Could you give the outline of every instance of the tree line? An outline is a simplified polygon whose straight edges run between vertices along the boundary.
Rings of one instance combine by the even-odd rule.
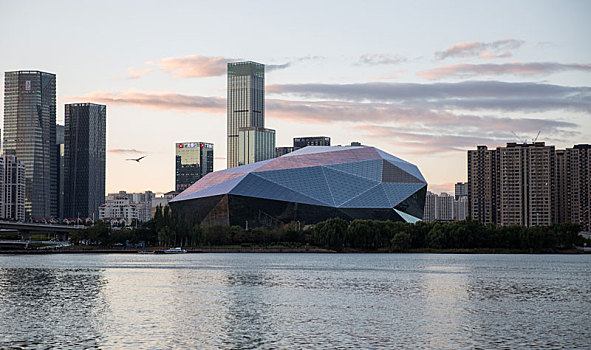
[[[309,244],[338,251],[353,249],[371,251],[403,251],[433,249],[491,249],[533,251],[548,251],[572,248],[575,245],[582,246],[585,242],[591,246],[591,241],[579,236],[580,227],[575,224],[564,223],[552,225],[548,227],[537,226],[528,228],[521,226],[496,226],[492,224],[485,225],[475,221],[437,222],[427,223],[423,222],[411,223],[370,220],[355,220],[348,222],[340,218],[332,218],[300,230],[295,222],[280,228],[260,227],[248,230],[238,226],[217,226],[201,227],[196,218],[189,218],[173,214],[168,207],[158,207],[153,219],[133,229],[123,228],[111,228],[107,224],[100,222],[84,230],[70,232],[70,240],[75,244],[83,242],[105,246],[116,244],[136,244],[143,241],[146,246],[180,246],[191,247],[238,245],[257,245],[266,246],[274,244],[297,245]]]

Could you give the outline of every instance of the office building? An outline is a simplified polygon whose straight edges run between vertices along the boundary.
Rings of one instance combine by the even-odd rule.
[[[312,224],[334,217],[340,217],[346,220],[363,219],[388,220],[407,222],[416,222],[423,218],[427,183],[415,165],[373,147],[341,147],[311,146],[293,152],[284,156],[209,174],[169,202],[172,210],[183,217],[198,221],[200,225],[239,225],[243,227],[280,226],[290,222],[300,222],[301,226]]]
[[[330,137],[321,136],[319,137],[299,137],[293,138],[293,146],[295,150],[308,146],[330,146],[331,142],[331,141]]]
[[[253,127],[239,129],[238,147],[239,151],[239,165],[245,165],[277,157],[276,156],[275,149],[275,130]]]
[[[105,201],[106,127],[106,106],[92,103],[65,104],[64,151],[64,216],[71,218],[89,218],[93,221],[99,218],[99,207]]]
[[[13,71],[5,73],[4,116],[4,140],[3,145],[5,154],[15,156],[25,164],[25,219],[57,217],[58,205],[57,188],[56,137],[56,74],[37,71]]]
[[[25,164],[12,155],[2,155],[0,158],[0,215],[2,219],[6,220],[25,221]]]
[[[264,78],[265,68],[263,64],[252,62],[242,62],[228,63],[227,88],[227,168],[237,167],[239,163],[239,129],[249,127],[264,128],[264,113],[265,105],[264,100],[265,96],[264,91]]]
[[[183,191],[205,175],[213,171],[214,149],[213,144],[202,142],[185,142],[183,143],[176,143],[175,148],[175,189],[178,193]]]
[[[64,206],[63,208],[64,200],[64,162],[65,146],[64,125],[57,124],[56,127],[56,145],[55,143],[56,150],[55,154],[56,158],[57,168],[57,180],[56,193],[58,205],[57,210],[57,218],[64,219]]]
[[[276,147],[276,151],[275,152],[277,157],[280,157],[286,154],[290,153],[294,151],[294,147],[287,146],[283,146],[281,147]]]

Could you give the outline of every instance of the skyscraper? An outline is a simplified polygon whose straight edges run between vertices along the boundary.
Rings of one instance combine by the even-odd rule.
[[[104,203],[105,197],[106,116],[106,106],[92,103],[65,104],[64,153],[64,216],[70,218],[77,217],[97,220],[99,216],[99,206]]]
[[[200,142],[188,142],[184,143],[176,143],[175,150],[175,190],[180,193],[189,187],[198,180],[208,173],[213,172],[214,145],[210,143]]]
[[[56,132],[56,78],[55,74],[37,71],[14,71],[5,73],[4,118],[4,152],[9,155],[14,155],[25,164],[25,203],[26,219],[57,217],[57,168],[55,152]]]
[[[497,165],[497,153],[495,149],[490,150],[485,146],[478,146],[476,150],[469,150],[467,155],[468,157],[468,184],[467,186],[468,192],[470,215],[472,219],[484,223],[497,223],[497,180],[498,176]]]
[[[58,204],[57,217],[63,219],[64,217],[64,207],[63,209],[64,201],[64,154],[65,150],[64,145],[64,125],[59,125],[59,123],[56,127],[56,143],[55,145],[56,149],[57,175],[57,185],[56,190],[57,200]]]
[[[264,128],[264,76],[265,68],[263,64],[247,61],[249,62],[242,62],[228,63],[227,90],[227,167],[230,168],[238,166],[239,160],[239,128],[252,127]]]

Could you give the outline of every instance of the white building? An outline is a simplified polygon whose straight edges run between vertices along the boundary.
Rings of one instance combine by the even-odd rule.
[[[99,211],[99,219],[103,221],[119,222],[123,219],[129,226],[135,218],[140,222],[145,222],[151,220],[152,216],[152,201],[155,196],[153,192],[149,191],[142,193],[128,193],[124,191],[120,191],[119,193],[112,193],[107,195],[106,203],[100,206]]]
[[[451,195],[446,193],[442,193],[439,195],[431,192],[427,192],[424,210],[424,222],[443,221],[465,220],[469,215],[468,197],[463,195],[456,199]]]
[[[436,220],[437,206],[437,201],[438,195],[428,191],[426,195],[425,205],[424,210],[424,216],[423,221],[426,222],[431,222]]]
[[[16,156],[12,155],[2,155],[0,158],[0,218],[21,221],[25,221],[25,167],[24,162],[18,160]]]
[[[459,196],[454,202],[454,220],[462,221],[467,219],[469,215],[469,207],[468,196]]]
[[[454,205],[454,196],[448,194],[444,192],[439,195],[437,200],[437,204],[436,219],[440,221],[450,221],[454,220],[454,211],[453,213]]]

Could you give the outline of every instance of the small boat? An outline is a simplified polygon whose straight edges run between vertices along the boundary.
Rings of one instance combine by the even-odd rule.
[[[156,252],[152,250],[150,251],[146,250],[142,250],[137,252],[139,253],[137,254],[153,254]]]
[[[187,253],[187,251],[186,250],[181,248],[182,247],[175,247],[177,248],[172,248],[165,250],[164,251],[165,254],[172,254]]]

